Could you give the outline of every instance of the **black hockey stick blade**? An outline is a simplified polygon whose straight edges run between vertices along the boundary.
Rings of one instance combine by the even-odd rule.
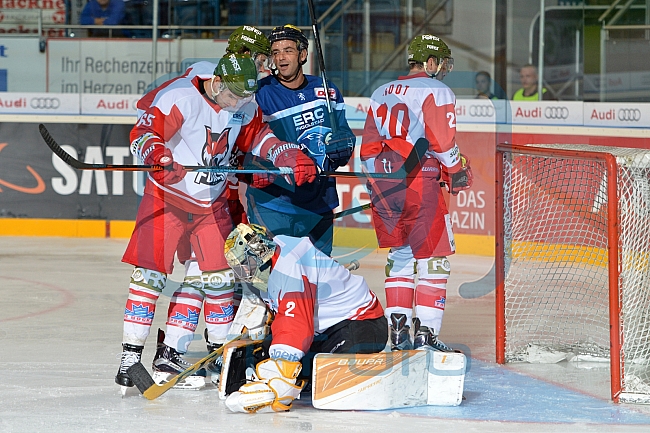
[[[131,377],[130,371],[133,366],[128,369],[127,373],[134,382],[145,398],[152,400],[158,397],[186,378],[192,375],[215,359],[222,355],[224,347],[229,343],[241,339],[241,334],[228,342],[218,349],[212,352],[166,382],[160,385],[156,384],[143,366],[141,370],[138,366],[135,371],[137,378]],[[144,391],[139,387],[147,385]],[[141,385],[136,384],[137,379]],[[147,377],[144,377],[145,373]]]
[[[163,170],[163,167],[156,165],[121,165],[99,164],[91,164],[82,162],[70,155],[57,143],[43,124],[39,124],[39,131],[45,142],[52,151],[55,154],[67,164],[74,168],[82,170],[104,170],[135,171],[156,171]]]
[[[141,362],[137,362],[127,369],[126,373],[138,389],[143,394],[151,387],[155,385],[154,381],[149,373]]]

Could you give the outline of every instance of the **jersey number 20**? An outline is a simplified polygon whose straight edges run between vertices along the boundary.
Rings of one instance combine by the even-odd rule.
[[[389,115],[388,106],[385,102],[376,110],[376,116],[381,119],[380,135],[388,138],[401,137],[406,138],[410,124],[409,111],[407,105],[403,103],[398,103],[391,107]]]

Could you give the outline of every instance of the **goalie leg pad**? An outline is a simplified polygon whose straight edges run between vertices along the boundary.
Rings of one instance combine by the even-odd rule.
[[[303,381],[296,381],[301,369],[301,363],[289,361],[282,359],[267,359],[257,364],[256,371],[259,380],[244,385],[236,392],[230,395],[226,400],[226,405],[232,412],[255,413],[282,412],[290,410],[293,400],[298,398],[304,385]]]

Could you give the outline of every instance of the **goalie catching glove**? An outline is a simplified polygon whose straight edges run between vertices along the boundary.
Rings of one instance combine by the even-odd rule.
[[[442,176],[442,180],[445,184],[448,192],[453,195],[457,195],[460,191],[470,189],[473,183],[473,177],[468,158],[461,154],[460,157],[460,168],[457,172],[449,173],[443,165],[441,174]]]
[[[296,380],[302,366],[300,362],[294,362],[283,359],[267,359],[257,363],[256,370],[257,380],[242,385],[239,390],[228,396],[225,402],[226,406],[233,412],[254,413],[284,412],[290,410],[294,399],[298,398],[305,382]]]
[[[317,171],[314,161],[303,153],[299,145],[292,143],[283,142],[271,148],[268,154],[268,159],[273,163],[275,167],[290,167],[293,171],[293,177],[297,187],[305,183],[311,183],[316,179]],[[287,177],[287,182],[291,184],[291,182]]]
[[[142,152],[144,163],[150,165],[159,165],[163,167],[163,170],[154,171],[150,172],[151,177],[159,184],[164,185],[169,185],[178,183],[184,178],[187,173],[183,166],[175,162],[171,151],[161,143],[152,143],[149,148]]]

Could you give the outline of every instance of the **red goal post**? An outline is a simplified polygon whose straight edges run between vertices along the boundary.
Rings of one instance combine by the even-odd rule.
[[[586,145],[519,145],[499,144],[497,148],[495,177],[496,181],[495,263],[496,270],[496,358],[498,363],[525,361],[539,362],[608,360],[611,374],[611,396],[614,401],[650,403],[650,150]]]

